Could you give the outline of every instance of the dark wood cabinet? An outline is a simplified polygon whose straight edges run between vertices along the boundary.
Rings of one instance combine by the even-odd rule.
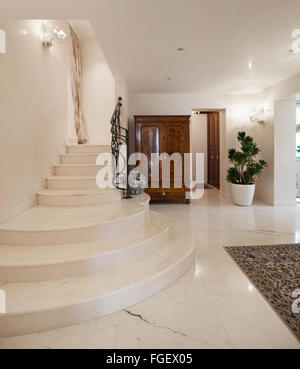
[[[150,196],[152,200],[185,200],[189,202],[186,195],[188,191],[184,183],[184,153],[190,153],[190,135],[189,130],[190,116],[135,116],[136,144],[135,151],[146,155],[148,159],[148,187],[146,191]],[[174,171],[174,162],[170,161],[170,169],[168,173],[171,186],[165,187],[162,178],[162,168],[163,164],[162,160],[159,162],[157,183],[152,183],[151,178],[151,174],[154,169],[151,154],[162,154],[165,153],[171,155],[175,153],[180,153],[182,160],[182,166],[179,173]],[[178,186],[179,181],[182,185],[179,189]]]

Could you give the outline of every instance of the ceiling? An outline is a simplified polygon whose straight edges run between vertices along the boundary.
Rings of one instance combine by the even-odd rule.
[[[300,0],[130,0],[52,0],[48,2],[38,2],[34,0],[1,0],[1,17],[12,18],[89,19],[115,78],[125,81],[132,92],[149,93],[212,93],[241,94],[252,93],[275,84],[292,75],[300,72],[300,54],[292,54],[288,52],[292,42],[291,34],[294,29],[300,28]],[[249,61],[251,61],[254,69],[249,70]],[[180,47],[185,48],[181,53],[176,49]]]
[[[124,79],[132,91],[146,93],[175,93],[216,92],[233,94],[240,93],[252,93],[274,84],[300,71],[300,54],[288,54],[292,41],[291,34],[293,30],[300,27],[300,0],[184,0],[138,1],[113,1],[118,4],[118,12],[110,6],[106,11],[106,16],[100,24],[94,23],[104,53],[112,71],[120,79]],[[248,70],[250,60],[253,65],[252,71]],[[185,48],[183,52],[176,51],[181,47]],[[136,4],[129,8],[128,3]]]

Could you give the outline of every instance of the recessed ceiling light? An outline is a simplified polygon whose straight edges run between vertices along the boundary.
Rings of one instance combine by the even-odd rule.
[[[177,48],[177,51],[184,51],[184,48],[180,47],[181,48]]]

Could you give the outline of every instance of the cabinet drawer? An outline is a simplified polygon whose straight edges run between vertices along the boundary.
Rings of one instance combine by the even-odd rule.
[[[146,192],[148,193],[151,198],[151,200],[185,200],[186,198],[186,192],[185,190],[175,191],[165,191],[161,190],[159,191],[155,191],[147,190]]]

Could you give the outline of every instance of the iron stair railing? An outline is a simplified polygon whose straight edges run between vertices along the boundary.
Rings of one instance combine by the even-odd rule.
[[[111,135],[112,133],[111,149],[114,160],[112,165],[113,175],[113,183],[114,187],[122,191],[123,198],[130,199],[131,197],[129,182],[129,134],[128,129],[121,127],[120,118],[121,115],[122,99],[123,98],[119,97],[111,121]],[[124,148],[125,145],[126,152],[125,155],[123,150],[121,151],[122,146]]]

